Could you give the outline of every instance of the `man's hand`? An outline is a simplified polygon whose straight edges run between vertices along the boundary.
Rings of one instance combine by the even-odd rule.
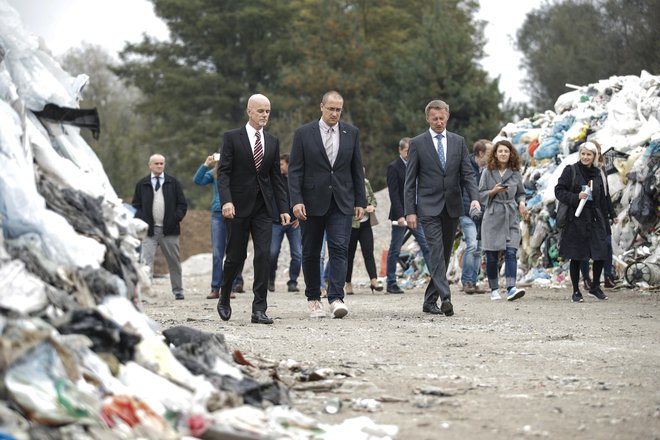
[[[306,213],[306,209],[304,204],[301,203],[299,204],[294,205],[293,209],[293,213],[296,218],[303,221],[307,219]]]
[[[407,220],[403,217],[400,217],[397,221],[398,226],[403,227],[407,226],[406,221]]]
[[[407,226],[411,229],[416,229],[417,223],[417,218],[416,214],[410,214],[406,216],[406,220]]]
[[[479,211],[481,211],[481,207],[479,202],[476,200],[472,200],[471,203],[470,207],[471,209],[475,209]]]
[[[300,224],[298,219],[296,219],[291,222],[291,227],[294,229],[299,227],[300,225]]]
[[[288,213],[281,213],[280,216],[281,225],[284,226],[288,225],[290,222],[291,217],[290,216]]]
[[[233,219],[235,216],[235,208],[233,204],[234,203],[228,202],[222,206],[222,216],[228,219]]]
[[[364,216],[365,208],[361,207],[355,207],[354,212],[356,218],[360,219]]]
[[[371,213],[375,212],[375,208],[376,209],[373,205],[368,205],[366,208],[366,212],[370,214]]]

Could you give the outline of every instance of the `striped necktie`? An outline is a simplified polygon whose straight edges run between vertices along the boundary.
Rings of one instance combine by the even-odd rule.
[[[256,138],[254,152],[254,157],[255,167],[258,171],[260,167],[263,159],[264,151],[263,153],[263,148],[261,140],[261,135],[259,131],[256,131]]]

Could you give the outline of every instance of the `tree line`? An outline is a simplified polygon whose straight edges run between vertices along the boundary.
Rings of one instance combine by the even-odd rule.
[[[550,107],[558,95],[559,82],[583,84],[603,77],[596,63],[592,69],[593,77],[576,77],[561,61],[577,50],[568,36],[557,40],[567,46],[567,54],[544,58],[532,52],[565,29],[562,19],[549,20],[565,8],[604,8],[606,4],[653,6],[650,1],[566,1],[547,4],[529,14],[516,40],[524,55],[532,107],[518,103],[504,102],[496,78],[492,80],[478,62],[484,55],[484,23],[476,19],[479,3],[473,0],[296,0],[237,2],[230,0],[152,0],[156,13],[168,24],[170,40],[156,41],[146,37],[138,44],[127,44],[115,63],[99,48],[87,46],[69,53],[62,64],[73,73],[88,72],[92,78],[83,106],[98,106],[103,123],[100,141],[88,140],[103,162],[108,176],[120,196],[129,197],[138,178],[146,173],[147,156],[157,151],[167,156],[167,170],[182,180],[192,205],[202,209],[210,204],[210,191],[193,187],[192,175],[208,154],[219,149],[222,132],[246,124],[246,100],[253,92],[268,95],[274,109],[267,129],[279,137],[283,153],[289,150],[295,128],[320,116],[319,103],[324,91],[337,89],[345,98],[343,119],[361,129],[361,148],[368,177],[377,191],[385,186],[386,165],[396,157],[399,138],[415,135],[427,128],[422,109],[430,99],[441,98],[452,107],[449,129],[465,136],[469,145],[480,138],[492,138],[511,117]],[[546,19],[545,26],[557,27],[538,35],[528,28]],[[540,72],[553,67],[553,82],[546,79]],[[583,57],[590,57],[589,48],[578,45]]]

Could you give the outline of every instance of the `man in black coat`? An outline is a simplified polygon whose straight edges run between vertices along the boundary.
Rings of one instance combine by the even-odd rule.
[[[187,213],[187,203],[181,186],[177,179],[164,173],[165,165],[165,157],[159,154],[155,154],[150,157],[148,165],[151,173],[139,181],[136,185],[131,205],[136,209],[135,217],[144,221],[148,226],[148,236],[142,241],[141,252],[141,262],[149,266],[153,276],[153,262],[157,248],[159,245],[168,265],[172,290],[176,300],[184,300],[184,294],[179,247],[180,223]]]
[[[228,321],[231,316],[230,298],[232,283],[247,257],[247,245],[251,234],[254,250],[253,266],[254,270],[253,295],[251,323],[272,324],[273,320],[266,315],[267,305],[267,292],[270,262],[271,219],[278,214],[274,212],[271,202],[274,196],[279,209],[279,217],[282,224],[289,224],[290,218],[286,192],[279,165],[280,156],[279,139],[264,130],[271,111],[271,103],[265,95],[255,94],[250,97],[247,104],[247,113],[249,120],[245,126],[224,133],[217,183],[222,207],[222,214],[227,219],[228,237],[219,302],[217,307],[221,320]]]
[[[342,319],[348,312],[344,302],[344,286],[347,269],[348,249],[353,214],[361,218],[366,205],[364,174],[359,145],[359,130],[355,127],[339,121],[344,103],[342,96],[337,91],[329,91],[323,97],[320,105],[321,119],[309,123],[299,128],[294,135],[289,168],[289,192],[294,214],[301,222],[303,249],[303,270],[306,287],[305,292],[311,319],[325,316],[320,300],[320,257],[324,233],[326,233],[329,256],[329,274],[327,295],[333,317]]]
[[[392,222],[391,239],[387,257],[387,282],[387,292],[393,294],[401,294],[405,292],[397,285],[396,270],[397,262],[404,239],[406,231],[408,230],[404,213],[404,186],[410,138],[405,137],[400,140],[398,149],[399,153],[399,157],[390,163],[387,170],[387,186],[391,204],[390,207],[389,218]],[[411,232],[420,247],[426,263],[427,267],[430,267],[429,252],[427,243],[420,223],[416,228],[411,230]]]

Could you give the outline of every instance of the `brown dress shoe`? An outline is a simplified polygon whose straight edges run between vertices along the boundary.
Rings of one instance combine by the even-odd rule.
[[[213,290],[212,290],[209,295],[207,295],[206,299],[219,299],[219,291]]]

